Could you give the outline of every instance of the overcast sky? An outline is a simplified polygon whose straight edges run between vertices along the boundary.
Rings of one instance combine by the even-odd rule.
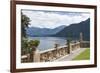
[[[23,14],[27,15],[30,19],[31,20],[30,25],[31,23],[30,27],[34,26],[33,27],[47,28],[51,28],[52,29],[62,25],[70,26],[68,25],[75,23],[79,23],[79,22],[87,20],[90,16],[90,14],[85,12],[66,12],[58,11],[60,12],[56,11],[47,11],[33,10],[22,10]]]

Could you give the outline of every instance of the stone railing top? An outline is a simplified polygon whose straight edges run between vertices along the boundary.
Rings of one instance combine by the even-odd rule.
[[[39,52],[42,53],[43,53],[51,51],[56,50],[56,48],[51,48],[53,49],[49,49],[42,51]],[[57,50],[58,49],[63,48],[68,46],[66,45],[62,46],[58,46]]]
[[[23,59],[28,57],[26,56],[28,55],[24,55],[20,57]]]
[[[82,41],[82,43],[90,43],[90,41]]]
[[[71,45],[80,44],[80,42],[75,42],[77,43],[71,43]]]
[[[51,48],[53,49],[49,49],[42,51],[39,52],[41,53],[45,53],[51,51],[56,50],[56,48]],[[66,45],[62,46],[58,46],[57,50],[58,49],[63,48],[68,46]],[[75,43],[71,43],[71,45],[79,44],[81,42],[77,42]]]

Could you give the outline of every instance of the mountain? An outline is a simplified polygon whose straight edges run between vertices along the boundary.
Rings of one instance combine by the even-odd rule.
[[[58,27],[57,27],[53,29],[48,28],[44,28],[32,27],[27,28],[26,32],[28,36],[38,36],[36,37],[43,36],[48,36],[53,35],[57,33],[66,27],[67,26],[63,25]]]
[[[83,39],[86,40],[90,40],[90,19],[85,20],[87,21],[83,21],[79,23],[74,24],[70,24],[72,25],[66,27],[57,33],[51,36],[60,37],[69,37],[70,36],[75,38],[79,38],[80,32],[84,33],[83,34]]]
[[[55,28],[54,29],[46,28],[31,27],[30,27],[26,30],[28,31],[26,31],[28,36],[30,36],[35,37],[33,36],[40,37],[48,37],[46,36],[53,37],[65,37],[69,38],[67,37],[78,38],[78,40],[81,32],[83,33],[83,39],[86,40],[90,40],[90,18],[86,20],[79,23],[72,24],[68,26],[63,25]]]

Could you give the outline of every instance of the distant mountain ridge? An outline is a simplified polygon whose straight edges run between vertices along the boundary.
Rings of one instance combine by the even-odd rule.
[[[48,37],[46,36],[51,37],[69,37],[69,34],[71,34],[71,37],[74,38],[79,38],[80,34],[81,31],[83,34],[83,39],[86,40],[90,40],[90,18],[86,20],[79,23],[72,24],[68,26],[63,25],[55,28],[54,29],[44,28],[30,27],[26,30],[28,31],[26,31],[28,36],[36,37],[34,36],[39,37]]]
[[[79,38],[80,34],[81,31],[83,34],[83,39],[86,40],[90,40],[90,18],[85,21],[79,22],[81,23],[71,24],[70,26],[66,27],[59,32],[54,35],[51,36],[54,36],[59,37],[57,36],[62,37],[69,37],[69,34],[71,34],[71,36],[75,38]]]
[[[63,25],[58,27],[57,27],[53,29],[47,28],[43,28],[33,27],[29,27],[26,32],[27,32],[27,35],[30,36],[38,36],[36,37],[41,36],[46,36],[53,35],[59,32],[67,26]]]

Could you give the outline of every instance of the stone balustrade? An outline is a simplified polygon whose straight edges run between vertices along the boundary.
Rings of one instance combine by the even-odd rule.
[[[73,51],[78,48],[80,48],[80,42],[76,42],[78,43],[73,43],[69,45],[71,47],[69,48],[68,47],[68,45],[62,46],[55,48],[43,51],[40,52],[40,60],[41,62],[52,61],[59,58],[68,54],[68,49],[69,49],[72,51]]]
[[[78,43],[73,43],[71,44],[72,50],[73,51],[79,48],[80,48],[80,42],[76,42]]]
[[[55,48],[50,49],[42,51],[36,51],[33,56],[33,60],[35,60],[32,62],[48,62],[49,60],[49,62],[57,59],[61,57],[69,54],[73,51],[79,48],[83,48],[90,47],[90,42],[88,41],[77,42],[79,41],[72,43],[71,43],[68,45],[63,46],[59,46]],[[24,62],[24,61],[23,60],[23,62]]]
[[[41,62],[48,61],[52,61],[67,54],[67,46],[63,46],[61,47],[55,48],[44,51],[41,51],[40,54],[40,60]]]
[[[88,47],[86,48],[90,47],[90,41],[82,41],[80,45],[80,47],[84,48]]]

